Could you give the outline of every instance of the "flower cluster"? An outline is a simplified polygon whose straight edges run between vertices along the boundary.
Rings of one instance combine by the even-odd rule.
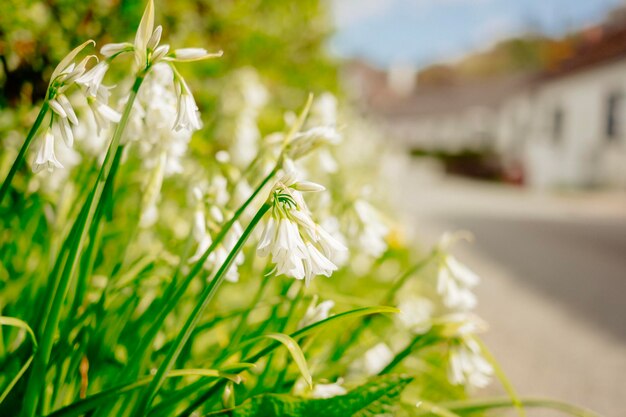
[[[167,63],[172,69],[174,76],[174,83],[177,98],[176,117],[171,129],[178,131],[183,130],[192,131],[201,129],[201,122],[199,117],[198,108],[191,92],[183,77],[179,74],[174,65],[175,62],[190,62],[223,56],[222,52],[210,53],[205,48],[183,48],[177,49],[170,53],[170,46],[166,44],[160,45],[162,33],[162,25],[154,26],[154,9],[153,0],[150,0],[145,10],[133,43],[126,42],[122,43],[107,44],[100,50],[103,55],[110,58],[127,53],[133,53],[138,74],[145,74],[154,66],[161,62]]]
[[[462,311],[470,310],[476,306],[476,297],[470,289],[478,284],[480,280],[478,276],[449,253],[445,252],[454,241],[466,237],[462,234],[447,234],[442,237],[439,247],[441,251],[441,255],[439,259],[439,266],[437,282],[437,291],[442,295],[445,305],[450,308]]]
[[[449,361],[448,372],[448,377],[451,383],[455,385],[468,385],[480,388],[484,387],[488,385],[494,372],[493,368],[489,362],[485,359],[482,353],[482,348],[475,338],[475,334],[485,330],[487,326],[485,322],[473,314],[457,314],[447,315],[444,319],[450,332],[451,339],[448,352]]]
[[[70,149],[74,142],[74,129],[79,125],[79,119],[66,93],[69,88],[75,85],[79,87],[94,118],[98,136],[112,124],[120,122],[121,114],[108,105],[112,87],[102,85],[112,59],[124,54],[133,53],[138,74],[143,77],[153,72],[157,73],[150,91],[142,94],[144,105],[136,102],[133,113],[135,128],[159,145],[153,151],[152,165],[156,167],[162,158],[161,151],[166,153],[165,172],[180,171],[177,159],[184,152],[191,132],[200,129],[202,125],[196,103],[186,82],[176,69],[173,63],[202,60],[221,56],[223,52],[209,53],[204,48],[187,48],[177,49],[170,53],[169,45],[161,45],[162,26],[154,27],[154,5],[150,0],[145,10],[133,43],[114,43],[104,45],[100,51],[105,58],[88,70],[87,66],[92,59],[99,59],[94,55],[89,55],[77,63],[73,61],[85,47],[95,42],[88,41],[77,47],[61,61],[53,73],[48,89],[47,102],[52,112],[49,125],[44,134],[41,146],[33,163],[33,170],[37,172],[45,168],[49,171],[63,167],[55,153],[55,138],[60,137]],[[154,129],[161,135],[145,135],[145,125]],[[163,80],[168,82],[175,92],[169,94]],[[161,90],[153,86],[160,83]],[[145,116],[150,120],[141,120]],[[176,136],[181,131],[186,133]]]
[[[275,266],[276,274],[292,277],[300,280],[304,279],[307,286],[315,275],[320,275],[330,276],[337,268],[332,259],[337,253],[347,250],[344,246],[321,227],[312,220],[311,215],[301,193],[324,191],[323,187],[317,184],[297,179],[298,175],[290,160],[286,160],[285,169],[280,179],[275,185],[270,197],[272,206],[271,213],[261,237],[257,250],[258,254],[263,257],[271,255],[271,259]]]
[[[44,133],[42,143],[33,164],[33,171],[37,172],[45,168],[50,172],[63,166],[59,161],[55,153],[55,139],[60,137],[68,148],[72,148],[74,143],[74,134],[73,129],[79,125],[79,120],[72,104],[67,96],[68,90],[74,86],[79,86],[100,129],[111,122],[115,123],[120,121],[120,114],[111,108],[108,104],[110,94],[109,87],[102,85],[103,78],[108,68],[108,63],[104,60],[87,71],[87,64],[93,59],[97,59],[93,54],[84,58],[78,63],[74,62],[75,57],[87,46],[94,41],[87,41],[76,48],[61,61],[52,74],[47,95],[47,103],[52,111],[49,124]]]
[[[193,221],[192,232],[194,238],[198,244],[196,252],[188,261],[194,263],[200,260],[213,243],[213,239],[207,229],[207,226],[213,229],[218,229],[224,222],[224,215],[216,205],[212,205],[209,211],[209,218],[205,215],[204,204],[207,194],[197,187],[193,191],[194,198],[196,201],[196,208]],[[225,236],[222,241],[208,256],[204,264],[205,269],[215,272],[223,263],[243,233],[240,223],[236,221]],[[235,258],[233,263],[226,273],[225,280],[232,282],[236,282],[240,279],[237,267],[244,262],[244,255],[240,252]]]

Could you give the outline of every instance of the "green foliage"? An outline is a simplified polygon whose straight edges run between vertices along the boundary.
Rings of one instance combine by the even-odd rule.
[[[221,78],[237,67],[254,66],[269,84],[280,91],[279,97],[284,106],[292,108],[299,104],[306,91],[337,91],[336,67],[325,52],[325,38],[331,31],[325,8],[319,0],[301,0],[297,2],[286,0],[178,0],[156,2],[157,20],[163,23],[165,35],[174,43],[182,45],[202,45],[210,50],[225,50],[223,59],[191,69],[200,79]],[[43,97],[52,69],[72,48],[88,39],[94,39],[99,46],[109,42],[132,41],[144,7],[144,0],[104,1],[55,0],[48,1],[26,0],[5,0],[0,20],[0,108],[8,105],[15,106],[19,103],[34,103]],[[209,94],[200,92],[199,97],[201,107],[208,110],[214,105]]]
[[[352,390],[348,394],[326,399],[304,399],[287,395],[269,394],[253,397],[234,409],[211,413],[212,416],[253,417],[276,417],[281,416],[304,417],[312,416],[341,417],[348,416],[361,417],[381,415],[392,415],[398,406],[398,399],[404,388],[411,382],[412,378],[404,376],[394,375],[390,376],[379,377],[363,385]]]

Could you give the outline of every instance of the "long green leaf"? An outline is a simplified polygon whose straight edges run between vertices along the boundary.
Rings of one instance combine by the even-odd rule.
[[[378,306],[374,307],[364,307],[340,313],[305,327],[289,335],[294,339],[298,339],[307,336],[323,327],[348,318],[354,318],[371,314],[395,314],[400,311],[396,308],[385,306]],[[219,380],[213,387],[198,397],[190,407],[185,411],[185,415],[190,413],[201,404],[205,401],[215,392],[221,387]],[[251,356],[246,358],[245,362],[254,363],[280,346],[278,341],[263,349],[259,352]],[[246,341],[233,349],[232,353],[236,352],[248,346],[250,341]]]
[[[305,399],[289,395],[275,394],[266,394],[251,398],[239,406],[232,409],[223,410],[207,415],[210,416],[255,417],[276,417],[280,416],[301,417],[319,416],[328,417],[365,417],[381,415],[393,415],[399,404],[398,399],[405,386],[413,380],[409,377],[396,375],[388,375],[383,377],[379,377],[364,385],[351,390],[348,394],[325,399]]]
[[[424,411],[426,411],[430,414],[440,417],[459,417],[459,415],[444,407],[440,405],[436,404],[426,401],[420,400],[415,406],[411,406],[411,408],[405,408],[411,415],[415,415],[415,411],[417,408],[419,415]]]
[[[303,328],[291,334],[290,337],[295,340],[309,335],[321,329],[321,328],[345,319],[374,314],[395,314],[399,313],[399,310],[393,307],[383,306],[378,306],[374,307],[364,307],[340,313],[319,321]],[[267,347],[251,357],[250,360],[246,360],[246,362],[255,362],[278,347],[278,342]],[[253,338],[243,342],[232,350],[231,354],[235,353],[256,342],[259,338]]]
[[[0,325],[15,327],[26,331],[29,335],[33,344],[33,352],[27,361],[22,366],[14,377],[5,388],[0,397],[0,404],[4,401],[15,385],[27,370],[34,358],[34,354],[38,347],[37,341],[33,331],[27,323],[19,319],[5,316],[0,316]]]
[[[261,336],[262,337],[270,338],[276,340],[284,345],[287,349],[294,360],[303,377],[308,385],[312,388],[312,377],[307,364],[304,354],[301,349],[297,342],[291,337],[285,334],[277,333],[270,333],[265,335]]]
[[[48,417],[66,417],[79,416],[121,396],[148,384],[156,377],[152,375],[140,379],[132,383],[118,386],[108,389],[62,408],[48,415]],[[172,370],[166,374],[166,378],[193,376],[198,376],[208,378],[224,378],[237,383],[241,382],[241,377],[237,373],[250,368],[254,367],[254,364],[241,363],[228,367],[223,370],[203,369],[188,369]]]
[[[36,338],[34,333],[30,326],[25,322],[17,318],[4,316],[0,316],[0,325],[15,327],[25,330],[29,335],[36,350],[38,346]]]

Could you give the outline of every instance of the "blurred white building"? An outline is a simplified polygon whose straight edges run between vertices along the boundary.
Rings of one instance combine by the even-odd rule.
[[[443,152],[486,149],[495,150],[501,157],[503,166],[522,166],[525,183],[538,187],[573,186],[589,186],[593,185],[626,187],[626,27],[617,28],[603,27],[596,29],[592,38],[581,44],[574,54],[554,68],[542,73],[511,76],[479,83],[420,88],[419,84],[411,94],[395,95],[381,75],[361,64],[353,64],[349,69],[353,90],[358,91],[366,112],[377,120],[390,135],[408,148]]]

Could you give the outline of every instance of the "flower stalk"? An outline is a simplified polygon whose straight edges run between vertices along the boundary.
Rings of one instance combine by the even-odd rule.
[[[272,208],[270,204],[264,203],[249,224],[217,272],[215,276],[209,283],[203,291],[194,309],[169,350],[166,358],[160,365],[154,378],[141,397],[134,411],[133,416],[139,417],[145,415],[163,383],[167,374],[171,369],[190,337],[204,311],[211,301],[220,286],[224,280],[226,273],[252,232],[265,215]]]
[[[79,218],[78,232],[71,242],[66,263],[57,285],[51,282],[56,288],[41,342],[41,348],[38,352],[33,363],[33,368],[27,384],[23,407],[22,416],[31,417],[35,415],[37,411],[45,381],[45,377],[54,341],[54,336],[58,327],[63,306],[73,276],[79,264],[79,258],[105,185],[111,171],[115,155],[120,145],[121,137],[129,119],[135,98],[144,79],[144,74],[137,76],[132,88],[121,119],[115,130],[104,161],[92,190],[85,202],[85,216]]]
[[[26,152],[37,133],[49,109],[49,104],[48,100],[44,100],[37,117],[26,138],[11,168],[0,189],[0,204],[3,202],[4,198],[8,191],[14,177],[24,160]]]

